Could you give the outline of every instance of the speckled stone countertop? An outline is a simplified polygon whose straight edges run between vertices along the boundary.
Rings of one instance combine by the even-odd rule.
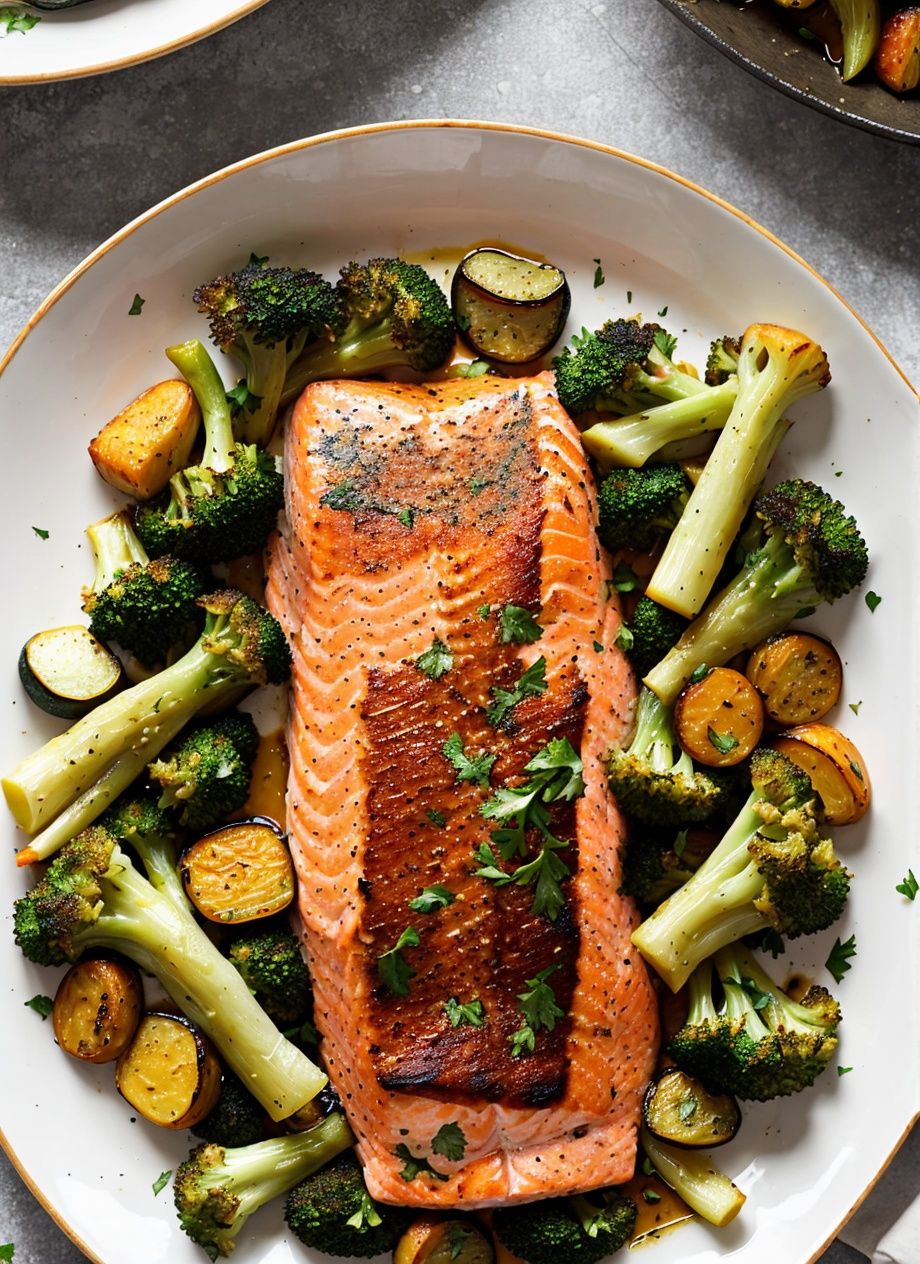
[[[690,32],[653,0],[472,0],[405,0],[384,6],[348,0],[273,0],[269,5],[208,40],[164,59],[106,76],[45,86],[0,89],[0,349],[7,344],[49,290],[96,245],[130,219],[181,187],[239,158],[292,139],[345,126],[406,118],[462,117],[533,125],[595,139],[660,163],[726,199],[783,239],[834,286],[875,332],[913,382],[920,382],[920,151],[843,126],[786,98],[748,75]],[[15,1242],[15,1264],[75,1264],[83,1258],[28,1193],[6,1158],[0,1155],[0,1242]],[[917,1138],[868,1203],[904,1205],[917,1190]],[[838,1241],[820,1264],[856,1264],[866,1257]],[[896,1264],[920,1262],[919,1245]]]

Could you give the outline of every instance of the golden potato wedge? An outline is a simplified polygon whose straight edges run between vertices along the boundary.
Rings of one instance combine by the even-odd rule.
[[[151,1013],[144,1016],[131,1043],[119,1058],[116,1067],[116,1086],[124,1098],[147,1120],[162,1127],[173,1129],[188,1129],[205,1117],[215,1106],[220,1093],[221,1067],[211,1042],[195,1025],[181,1015],[168,1013]]]
[[[214,922],[239,923],[274,915],[290,905],[295,893],[294,869],[284,833],[276,821],[267,817],[255,817],[225,825],[198,839],[185,850],[180,858],[179,870],[188,898],[204,917]]]
[[[200,411],[191,387],[183,380],[165,380],[147,389],[106,424],[89,445],[89,453],[100,476],[111,486],[139,500],[149,500],[163,490],[171,476],[187,464],[199,429]]]
[[[839,655],[829,642],[811,634],[786,632],[766,640],[752,652],[745,670],[748,678],[761,695],[767,715],[778,726],[787,727],[821,719],[838,703],[842,688],[843,668]]]
[[[55,1037],[60,1047],[73,1057],[95,1064],[117,1060],[132,1040],[140,1020],[143,1001],[143,995],[139,972],[131,965],[99,958],[85,960],[71,967],[60,982],[54,998],[52,1017]]]
[[[763,730],[764,713],[760,695],[747,678],[735,670],[725,667],[711,669],[701,680],[687,685],[681,692],[675,704],[674,718],[677,737],[682,748],[696,761],[708,767],[728,767],[740,763],[749,756],[759,742]]]
[[[920,81],[920,7],[913,6],[899,10],[889,16],[883,26],[875,55],[874,67],[877,75],[888,88],[897,93],[904,93],[915,89]]]
[[[836,729],[828,725],[816,723],[794,727],[782,735],[770,744],[807,772],[823,805],[827,824],[844,825],[858,821],[868,810],[871,799],[871,784],[862,756],[854,744]]]

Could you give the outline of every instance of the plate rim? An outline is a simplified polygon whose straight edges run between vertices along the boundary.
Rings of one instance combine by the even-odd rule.
[[[206,38],[232,24],[267,4],[270,0],[244,0],[228,14],[218,18],[206,27],[135,55],[72,70],[44,72],[20,75],[12,74],[0,74],[0,86],[9,86],[68,81],[128,68],[169,54]]]
[[[822,284],[853,317],[893,367],[909,391],[920,402],[920,393],[878,336],[828,280],[775,234],[726,200],[664,166],[609,145],[562,132],[520,124],[453,118],[434,118],[372,123],[327,131],[264,150],[226,166],[178,190],[124,225],[76,265],[52,290],[24,324],[0,359],[0,377],[12,361],[17,351],[51,309],[94,264],[148,222],[189,197],[240,172],[287,155],[326,144],[374,134],[416,130],[461,129],[526,136],[586,148],[625,161],[673,181],[721,208],[754,229]],[[0,1127],[0,1144],[20,1178],[50,1218],[93,1264],[106,1264],[59,1213],[26,1170]],[[872,1178],[808,1263],[815,1263],[876,1186],[920,1117],[920,1108],[907,1119],[904,1129]],[[248,9],[258,8],[269,0],[249,0]]]

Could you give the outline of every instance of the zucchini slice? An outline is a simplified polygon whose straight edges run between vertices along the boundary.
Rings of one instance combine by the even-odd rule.
[[[142,1019],[133,1039],[119,1058],[116,1067],[116,1086],[123,1097],[147,1120],[162,1127],[173,1129],[191,1128],[216,1106],[220,1092],[222,1071],[211,1041],[190,1021],[181,1015],[169,1013],[149,1013]]]
[[[439,1219],[429,1216],[420,1216],[404,1233],[394,1251],[394,1264],[494,1264],[495,1254],[489,1241],[472,1221],[457,1219]]]
[[[643,1115],[646,1129],[663,1142],[685,1148],[712,1148],[725,1144],[735,1136],[741,1123],[741,1114],[737,1101],[729,1094],[713,1094],[699,1082],[675,1067],[667,1067],[650,1084],[644,1100]]]
[[[291,903],[295,889],[293,866],[284,833],[276,821],[266,817],[257,817],[231,823],[203,836],[185,850],[180,859],[179,869],[187,895],[198,911],[208,920],[224,923],[238,923],[271,916],[281,911]]]
[[[78,719],[116,693],[123,683],[123,670],[120,661],[81,624],[43,630],[30,638],[22,649],[19,660],[19,675],[25,690],[34,704],[48,714],[65,719]]]
[[[465,256],[454,273],[451,298],[455,320],[464,340],[478,354],[500,363],[519,364],[527,363],[545,354],[559,338],[568,315],[571,300],[569,287],[563,272],[551,264],[538,262],[497,248],[478,248]]]

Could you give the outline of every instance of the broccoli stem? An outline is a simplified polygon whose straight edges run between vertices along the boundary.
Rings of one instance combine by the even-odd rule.
[[[670,651],[644,678],[643,683],[666,704],[673,703],[692,672],[703,664],[713,667],[725,664],[739,652],[751,648],[774,633],[786,627],[802,609],[824,601],[796,560],[792,549],[779,533],[769,535],[763,546],[748,557],[739,573],[713,600],[696,620],[690,624]]]
[[[308,1131],[256,1142],[254,1146],[225,1149],[219,1184],[226,1185],[228,1181],[240,1200],[238,1218],[246,1218],[265,1203],[281,1196],[354,1143],[354,1137],[343,1115],[338,1110]]]
[[[207,350],[199,340],[190,341],[167,348],[165,354],[179,370],[192,389],[201,410],[205,434],[205,444],[200,466],[218,473],[227,472],[234,464],[234,439],[231,415],[225,387]]]
[[[643,688],[639,698],[635,731],[629,745],[629,750],[640,752],[653,772],[692,775],[694,770],[692,758],[677,745],[670,712],[651,691]],[[681,752],[675,762],[675,746]]]
[[[393,342],[389,321],[383,321],[368,327],[353,321],[336,341],[326,340],[311,346],[292,365],[285,382],[282,403],[291,401],[311,382],[375,372],[401,363],[403,358]]]
[[[671,402],[614,420],[598,422],[582,434],[583,445],[604,470],[622,466],[637,468],[645,464],[654,454],[667,445],[724,427],[731,412],[738,390],[737,378],[732,377],[722,384],[713,388],[697,382],[699,390]]]
[[[146,566],[150,559],[133,529],[127,513],[123,510],[87,527],[85,533],[89,539],[95,560],[95,573],[92,592],[99,593],[109,586],[120,572],[135,564]]]
[[[723,1227],[732,1221],[740,1211],[747,1197],[715,1166],[710,1155],[693,1149],[681,1149],[660,1143],[643,1125],[640,1132],[640,1141],[645,1154],[660,1177],[677,1192],[690,1208],[708,1222],[718,1227]]]
[[[120,951],[156,978],[183,1013],[209,1035],[229,1065],[275,1121],[288,1117],[312,1099],[324,1086],[327,1078],[304,1054],[284,1038],[255,999],[233,964],[218,951],[190,913],[181,909],[172,895],[158,892],[131,864],[120,860],[116,850],[111,867],[100,880],[104,910],[82,935],[88,946]]]

